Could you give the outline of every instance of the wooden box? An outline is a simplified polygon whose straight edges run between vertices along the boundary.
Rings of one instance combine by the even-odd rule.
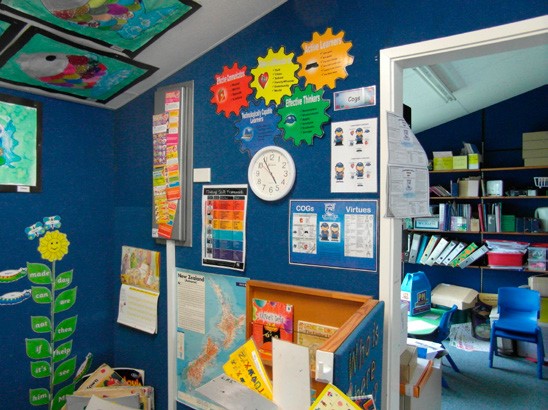
[[[293,305],[294,336],[296,335],[297,323],[301,320],[339,328],[339,329],[316,350],[315,367],[311,369],[311,386],[314,391],[314,397],[321,392],[327,383],[333,383],[344,392],[356,395],[373,394],[378,407],[381,399],[382,363],[382,336],[384,303],[376,300],[369,296],[253,280],[249,280],[247,284],[246,317],[246,338],[252,337],[252,302],[253,298],[286,303]],[[267,371],[271,374],[272,358],[268,355],[261,355]]]

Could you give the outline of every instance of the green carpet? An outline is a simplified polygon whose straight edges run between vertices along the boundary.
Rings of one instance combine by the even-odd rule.
[[[489,369],[488,360],[488,351],[468,351],[457,348],[448,340],[444,344],[462,373],[456,373],[449,365],[446,359],[443,359],[443,376],[449,387],[442,388],[442,410],[460,410],[475,409],[484,410],[521,409],[534,410],[538,409],[548,410],[548,366],[544,365],[542,381],[536,377],[536,363],[524,358],[509,356],[495,356],[493,362],[494,367]]]

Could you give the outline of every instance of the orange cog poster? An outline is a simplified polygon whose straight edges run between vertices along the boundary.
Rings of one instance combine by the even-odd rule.
[[[240,108],[249,106],[247,98],[252,92],[249,86],[252,77],[246,74],[247,67],[238,68],[237,63],[234,63],[233,67],[229,69],[226,65],[223,69],[223,73],[215,76],[216,84],[211,87],[213,95],[211,102],[217,105],[217,113],[224,111],[227,119],[232,111],[237,115],[240,115]]]
[[[297,60],[301,66],[298,75],[306,78],[306,85],[311,84],[315,85],[316,89],[326,86],[332,89],[335,88],[335,81],[340,78],[343,79],[347,77],[346,66],[353,64],[353,57],[348,54],[348,52],[352,46],[352,42],[343,42],[344,32],[342,31],[334,35],[331,28],[327,28],[325,33],[321,35],[317,32],[313,33],[312,42],[303,42],[302,47],[304,52]]]

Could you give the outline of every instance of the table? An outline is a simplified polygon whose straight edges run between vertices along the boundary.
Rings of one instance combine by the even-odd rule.
[[[423,336],[428,335],[434,332],[439,326],[442,315],[447,311],[446,309],[436,308],[431,308],[431,310],[422,313],[417,315],[412,316],[408,316],[408,329],[407,331],[408,335],[419,336]]]

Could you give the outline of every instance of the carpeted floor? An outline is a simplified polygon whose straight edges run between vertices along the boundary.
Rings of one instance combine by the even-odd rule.
[[[543,380],[536,378],[536,363],[528,359],[512,356],[494,356],[494,368],[488,368],[488,342],[480,341],[471,337],[470,328],[460,325],[453,325],[450,339],[443,343],[461,371],[457,374],[450,366],[446,359],[443,359],[443,376],[449,387],[442,388],[442,410],[449,410],[477,409],[482,410],[515,410],[519,409],[536,410],[548,410],[548,366],[544,366]]]

